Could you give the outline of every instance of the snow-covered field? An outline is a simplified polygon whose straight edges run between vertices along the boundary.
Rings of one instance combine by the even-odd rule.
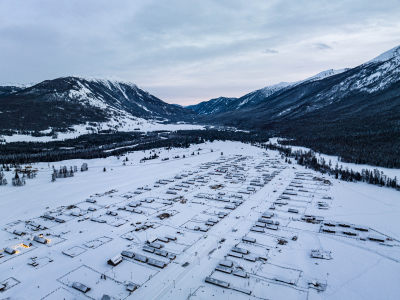
[[[24,134],[14,134],[10,136],[4,135],[5,136],[0,135],[0,142],[3,141],[6,143],[17,142],[41,142],[58,141],[77,138],[82,135],[89,134],[103,130],[115,130],[121,132],[130,132],[135,131],[144,132],[159,131],[164,130],[168,131],[185,130],[200,130],[204,129],[204,126],[184,123],[170,124],[165,124],[158,122],[155,120],[149,120],[128,116],[118,117],[118,120],[112,119],[109,121],[101,123],[97,123],[95,127],[88,124],[77,125],[70,127],[74,130],[67,132],[58,132],[56,136],[38,136],[40,137]],[[43,133],[50,133],[51,129],[43,130]]]
[[[367,184],[342,182],[283,161],[277,152],[264,150],[237,142],[215,142],[192,146],[187,149],[158,150],[160,158],[140,163],[140,159],[149,155],[151,151],[130,153],[123,157],[35,164],[39,175],[21,187],[0,186],[0,249],[0,299],[169,299],[397,299],[400,292],[400,192]],[[84,162],[88,163],[89,171],[76,173],[74,177],[51,181],[52,166],[79,166]],[[91,289],[83,292],[73,287],[77,282]],[[9,182],[13,173],[6,171]]]

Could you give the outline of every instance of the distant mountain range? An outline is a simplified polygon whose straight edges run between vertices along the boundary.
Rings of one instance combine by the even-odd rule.
[[[239,98],[233,98],[221,97],[202,102],[195,105],[186,106],[191,109],[200,115],[211,115],[248,108],[260,104],[268,97],[280,91],[293,87],[302,83],[316,81],[348,70],[349,69],[335,70],[331,69],[320,73],[304,80],[296,82],[283,82],[260,89],[247,94]]]

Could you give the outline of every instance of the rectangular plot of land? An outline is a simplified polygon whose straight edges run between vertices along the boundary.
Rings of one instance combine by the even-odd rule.
[[[55,225],[64,223],[69,221],[75,218],[68,213],[71,211],[67,210],[62,210],[64,211],[60,214],[54,215],[55,217],[55,219],[51,221],[55,223]]]
[[[104,244],[109,242],[113,239],[112,238],[104,236],[99,238],[98,238],[87,242],[83,244],[85,247],[94,249],[99,247]]]
[[[158,261],[164,262],[166,264],[170,263],[171,260],[167,257],[155,254],[156,253],[150,253],[146,251],[143,250],[143,246],[138,245],[138,246],[135,247],[129,250],[133,250],[136,253],[149,258],[154,259]]]
[[[231,203],[227,202],[225,202],[213,200],[205,199],[206,200],[201,201],[205,203],[205,205],[206,205],[210,207],[210,209],[216,209],[214,208],[220,209],[224,209],[225,206]]]
[[[127,240],[132,242],[136,244],[139,244],[143,242],[137,234],[139,232],[134,231],[130,231],[121,235],[121,238],[127,239]]]
[[[100,207],[102,206],[95,204],[97,203],[81,202],[76,205],[77,207],[84,211],[93,211],[98,210],[103,207]],[[96,210],[93,210],[94,209]]]
[[[185,230],[177,230],[175,236],[177,237],[176,244],[187,246],[190,246],[197,242],[202,236],[202,234],[197,232],[193,232]]]
[[[127,220],[120,218],[115,218],[114,220],[108,221],[107,220],[107,224],[108,224],[115,227],[119,227],[125,224],[126,222],[127,224]]]
[[[29,265],[37,269],[39,269],[53,262],[53,259],[49,257],[45,256],[46,257],[35,257],[31,258],[28,262],[28,266]]]
[[[10,228],[12,228],[16,226],[21,225],[23,226],[25,223],[23,221],[19,220],[15,221],[8,223],[4,225],[4,229],[7,230]]]
[[[160,209],[166,206],[166,205],[162,203],[157,201],[157,202],[155,201],[150,203],[144,202],[142,203],[142,207],[143,207],[156,210],[159,209]]]
[[[230,261],[233,261],[235,265],[236,266],[243,269],[243,271],[247,272],[249,274],[255,274],[259,268],[263,261],[259,260],[259,259],[255,261],[247,260],[246,260],[243,258],[239,258],[231,256],[226,256],[226,259]]]
[[[12,234],[14,234],[14,232],[18,232],[22,234],[23,235],[25,235],[32,232],[32,228],[27,226],[25,222],[20,220],[18,221],[12,222],[5,225],[4,230]]]
[[[163,238],[163,241],[167,236],[172,237],[177,239],[174,241],[171,240],[169,243],[164,243],[164,247],[169,247],[170,244],[172,248],[182,249],[195,243],[203,234],[202,232],[194,232],[180,228],[176,228],[171,226],[163,225],[156,223],[148,223],[154,227],[146,230],[134,231],[130,231],[122,235],[121,237],[129,240],[137,244],[142,244],[149,240],[154,240],[158,238]]]
[[[121,198],[119,197],[100,197],[95,199],[97,204],[101,206],[110,205],[121,201]]]
[[[70,291],[73,291],[75,295],[84,295],[92,299],[101,299],[104,294],[109,295],[117,299],[125,299],[130,293],[126,289],[124,284],[111,278],[106,275],[106,279],[102,279],[102,274],[92,269],[85,265],[84,265],[74,270],[57,279],[59,282],[71,288],[72,289],[72,286],[75,282],[81,283],[90,288],[90,290],[85,293],[79,291],[74,289]]]
[[[75,257],[87,251],[87,250],[83,248],[78,246],[74,246],[61,252],[64,254],[71,257]]]
[[[201,214],[203,213],[196,215],[192,218],[191,222],[192,221],[197,222],[201,222],[203,223],[207,221],[210,217],[209,215],[205,214]]]
[[[157,213],[157,210],[152,208],[146,207],[142,205],[135,208],[135,210],[137,212],[132,212],[130,213],[134,215],[137,214],[145,216],[149,216],[154,214]]]
[[[321,224],[314,224],[302,221],[298,221],[292,220],[288,223],[287,227],[293,229],[307,230],[317,232],[319,232]]]
[[[0,250],[0,264],[4,262],[31,251],[37,248],[36,246],[32,246],[28,247],[28,246],[22,243],[21,243],[14,245],[9,245],[11,246],[7,247],[15,250],[15,253],[13,254],[6,253],[4,250]]]
[[[87,214],[89,212],[86,210],[84,210],[77,207],[78,208],[74,208],[67,210],[65,210],[64,215],[74,217],[79,217]]]
[[[245,235],[249,238],[253,238],[257,241],[255,243],[263,246],[267,248],[274,248],[276,245],[278,240],[277,237],[263,233],[250,232]]]
[[[300,206],[289,203],[290,204],[280,207],[276,206],[275,212],[279,212],[280,217],[286,218],[293,217],[299,217],[304,214],[306,210],[306,206]]]
[[[147,218],[145,214],[140,214],[125,210],[121,209],[119,209],[118,211],[117,209],[118,216],[128,219],[129,221],[133,223],[138,222],[144,222],[148,219]]]
[[[34,233],[36,232],[45,230],[52,226],[48,225],[52,223],[47,223],[47,222],[38,218],[37,219],[33,219],[28,221],[25,223],[25,227],[28,232]]]
[[[50,228],[55,226],[59,223],[54,222],[54,220],[50,220],[45,218],[39,217],[37,218],[32,219],[30,220],[36,227],[36,225],[40,225],[42,227]],[[47,214],[50,215],[52,214]]]
[[[47,235],[49,236],[44,236],[48,241],[48,243],[46,244],[48,247],[52,247],[53,246],[61,243],[65,241],[66,239],[59,236],[51,235]]]
[[[96,217],[99,219],[106,221],[107,224],[111,226],[118,227],[123,225],[128,222],[127,221],[127,220],[118,216],[113,216],[105,214],[103,214]]]
[[[262,265],[256,274],[262,277],[275,281],[279,283],[287,284],[295,286],[300,278],[301,272],[300,270],[293,269],[280,266],[272,264],[267,263]]]
[[[198,231],[201,229],[199,228],[206,228],[210,229],[211,228],[207,226],[206,227],[205,222],[200,221],[196,221],[190,220],[182,225],[183,228],[191,230]]]
[[[5,287],[3,291],[6,291],[14,287],[20,283],[20,281],[19,281],[13,277],[10,277],[0,282],[0,286],[6,285],[5,286]]]
[[[62,287],[60,287],[44,297],[43,300],[57,300],[61,299],[66,300],[75,300],[76,298],[77,297],[66,289]]]
[[[238,244],[237,247],[248,250],[249,252],[249,254],[256,256],[267,257],[267,256],[269,252],[269,248],[265,247],[261,245],[254,244],[241,242],[241,243]]]
[[[123,282],[128,281],[141,285],[146,282],[160,271],[154,268],[150,267],[145,264],[135,262],[124,258],[124,260],[118,266],[114,267],[110,273],[116,280]]]
[[[188,249],[188,245],[176,243],[177,242],[171,242],[163,244],[164,246],[164,248],[163,249],[169,252],[176,254],[181,254],[187,247]]]
[[[269,280],[263,280],[257,279],[251,276],[251,274],[248,278],[244,278],[238,277],[233,275],[220,272],[214,272],[211,277],[230,283],[230,291],[236,287],[240,289],[251,291],[251,296],[262,299],[272,299],[276,300],[285,299],[291,299],[296,300],[303,299],[307,299],[308,292],[303,290],[298,289],[294,286],[290,286],[283,284],[276,283]],[[236,298],[241,299],[242,293],[235,291],[236,292],[235,296],[229,298],[236,299]],[[218,299],[228,299],[228,298],[222,297]],[[246,295],[247,299],[251,298]]]
[[[301,290],[285,285],[269,283],[262,281],[257,282],[251,282],[249,289],[251,289],[254,296],[257,297],[265,297],[265,295],[269,295],[266,297],[269,299],[282,299],[282,295],[284,295],[284,299],[291,300],[291,299],[296,300],[304,300],[308,299],[308,291]]]

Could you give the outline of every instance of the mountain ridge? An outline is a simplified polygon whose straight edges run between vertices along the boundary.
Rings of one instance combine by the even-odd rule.
[[[178,121],[191,118],[191,112],[185,108],[166,103],[160,99],[141,89],[136,85],[131,83],[99,79],[89,79],[78,77],[67,76],[41,82],[30,87],[19,89],[0,89],[5,92],[0,95],[0,109],[2,116],[0,123],[0,130],[46,130],[50,128],[58,128],[62,130],[75,125],[84,124],[88,122],[97,122],[118,121],[123,118],[139,118],[156,120],[165,122]]]
[[[262,102],[266,98],[274,94],[302,83],[320,80],[347,71],[349,68],[336,70],[332,69],[325,70],[303,80],[292,82],[282,82],[262,88],[246,94],[238,98],[234,97],[219,97],[193,105],[185,106],[200,115],[208,115],[212,114],[229,112],[256,105]]]

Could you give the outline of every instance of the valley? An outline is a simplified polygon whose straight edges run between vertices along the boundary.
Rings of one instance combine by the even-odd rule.
[[[361,0],[315,1],[176,0],[158,1],[41,0],[37,1],[0,1],[0,300],[363,300],[400,299],[400,21],[400,5],[394,0],[370,1]]]
[[[270,137],[279,136],[292,139],[292,145],[304,146],[325,154],[340,156],[342,160],[349,163],[366,164],[389,168],[400,168],[400,103],[399,93],[400,47],[396,47],[356,67],[336,70],[330,69],[296,82],[283,82],[262,88],[238,98],[220,97],[188,106],[167,103],[132,83],[112,80],[69,76],[44,81],[28,87],[5,86],[0,88],[0,143],[7,144],[22,142],[48,142],[72,139],[87,135],[96,135],[104,133],[139,132],[172,131],[210,128],[223,130],[228,129],[262,132]]]

